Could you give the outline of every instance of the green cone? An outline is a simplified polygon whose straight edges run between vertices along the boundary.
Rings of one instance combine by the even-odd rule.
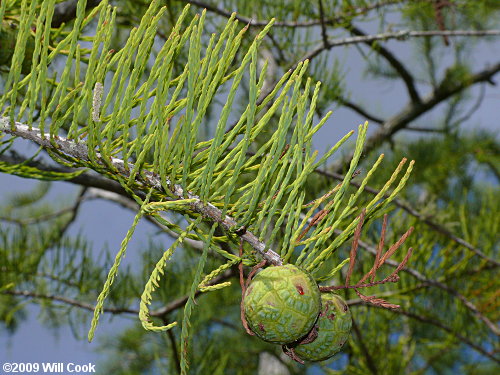
[[[317,319],[321,306],[319,289],[314,279],[307,273],[296,266],[289,264],[282,266],[268,267],[257,274],[246,291],[244,298],[244,308],[245,316],[250,328],[257,336],[266,341],[279,344],[285,344],[293,342],[304,336],[310,331]]]
[[[340,350],[347,340],[349,336],[352,324],[352,319],[350,310],[344,300],[338,295],[331,293],[323,293],[321,297],[322,306],[318,321],[318,337],[312,342],[307,344],[299,345],[294,348],[295,352],[301,359],[309,361],[320,361],[328,359],[340,351]]]

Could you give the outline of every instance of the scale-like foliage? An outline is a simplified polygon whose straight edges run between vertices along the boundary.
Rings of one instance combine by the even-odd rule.
[[[207,44],[203,43],[205,12],[188,21],[186,7],[157,55],[153,58],[149,53],[156,42],[157,24],[166,11],[159,0],[153,1],[137,27],[119,50],[110,50],[111,39],[116,25],[116,11],[105,1],[85,15],[86,1],[79,1],[72,31],[64,35],[53,35],[50,26],[55,0],[39,2],[23,0],[18,35],[0,105],[0,132],[39,143],[58,163],[71,168],[83,168],[76,172],[56,174],[44,173],[20,163],[14,167],[0,164],[3,172],[44,179],[71,179],[89,168],[117,182],[140,204],[140,209],[116,257],[98,301],[89,334],[91,339],[130,239],[140,218],[149,215],[178,234],[178,239],[161,257],[152,270],[142,296],[139,316],[145,329],[160,331],[171,329],[176,322],[157,327],[150,319],[149,308],[169,258],[186,237],[202,241],[204,246],[184,310],[181,341],[181,370],[186,374],[190,318],[197,290],[211,291],[226,287],[229,283],[207,286],[208,282],[236,263],[256,265],[255,252],[273,264],[294,263],[313,273],[317,280],[330,280],[340,268],[327,266],[336,250],[351,238],[359,224],[360,200],[364,187],[382,162],[382,155],[366,175],[357,191],[348,196],[348,188],[360,160],[368,126],[360,125],[353,157],[343,181],[329,193],[309,203],[305,202],[307,178],[340,148],[353,133],[348,134],[322,156],[312,150],[311,139],[325,122],[330,113],[314,125],[314,115],[321,85],[306,77],[308,61],[303,61],[282,76],[269,92],[263,92],[267,66],[257,69],[259,48],[273,21],[259,32],[247,49],[239,48],[248,27],[241,28],[233,15],[219,36],[213,34]],[[364,206],[364,221],[381,216],[409,178],[413,163],[406,167],[404,158],[377,195]],[[215,96],[222,92],[226,98],[211,139],[201,139],[201,125]],[[247,105],[240,114],[233,105],[242,81],[247,73],[249,78]],[[227,259],[203,279],[209,248]],[[242,258],[222,247],[220,241],[238,243],[238,237],[249,244]],[[162,211],[175,211],[184,214],[185,225],[173,225],[158,215]],[[185,66],[179,72],[175,62],[182,50],[188,57]],[[22,62],[31,57],[31,71],[25,76],[21,70]],[[264,132],[267,140],[250,153],[250,147]],[[26,54],[26,45],[34,38],[36,46],[32,54]],[[48,77],[49,67],[60,70],[54,80]],[[82,40],[93,42],[90,49],[81,48]],[[84,73],[79,69],[83,61],[87,65]],[[2,2],[1,15],[6,11],[6,2]],[[318,218],[317,211],[320,205],[325,206]],[[216,228],[224,233],[215,238]],[[7,139],[2,153],[10,147]],[[91,28],[96,35],[86,36]],[[213,223],[208,231],[206,222]],[[142,77],[148,67],[148,77]],[[342,234],[332,237],[340,229]]]

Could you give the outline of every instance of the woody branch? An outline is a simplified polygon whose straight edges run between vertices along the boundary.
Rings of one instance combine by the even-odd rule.
[[[89,161],[88,151],[85,142],[76,143],[63,137],[57,136],[50,139],[42,136],[39,129],[32,127],[31,129],[26,125],[19,122],[11,123],[9,117],[0,117],[0,131],[32,141],[46,149],[50,149],[85,162]],[[173,185],[172,190],[173,194],[180,199],[194,199],[194,202],[190,204],[192,210],[217,223],[227,231],[241,226],[231,217],[227,215],[222,218],[222,212],[212,204],[203,202],[197,196],[186,191],[179,185]],[[281,257],[271,249],[266,250],[267,246],[262,242],[251,231],[247,231],[239,236],[248,243],[267,261],[276,265],[281,265],[282,261]],[[154,188],[159,191],[163,191],[159,175],[150,171],[143,171],[143,176],[135,178],[137,182],[147,188]],[[129,163],[126,167],[125,161],[117,158],[112,158],[110,162],[122,176],[127,177],[133,168],[133,164]],[[103,167],[107,165],[98,152],[96,162]]]

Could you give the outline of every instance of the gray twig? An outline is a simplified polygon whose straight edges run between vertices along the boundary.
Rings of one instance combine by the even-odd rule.
[[[85,162],[89,161],[89,157],[86,144],[83,142],[78,143],[60,136],[56,136],[49,138],[42,136],[38,128],[32,128],[20,122],[11,123],[9,117],[0,117],[0,130],[8,134],[30,140],[47,149],[50,149]],[[228,216],[222,217],[222,212],[210,203],[204,203],[197,196],[185,191],[180,185],[175,185],[170,187],[174,195],[180,199],[186,198],[196,200],[191,205],[192,210],[202,215],[213,222],[218,222],[220,226],[226,230],[241,227],[232,217]],[[266,244],[262,242],[251,231],[247,231],[240,236],[244,241],[248,243],[267,261],[276,265],[281,265],[282,261],[281,257],[271,249],[267,249]],[[153,187],[159,191],[163,191],[159,175],[150,171],[143,171],[143,177],[137,177],[137,182],[147,187]],[[117,171],[127,179],[134,165],[130,163],[125,164],[123,160],[116,158],[111,158],[110,162]],[[99,153],[96,153],[96,162],[106,168],[108,164],[104,161]]]
[[[364,7],[355,8],[352,12],[339,15],[324,20],[302,21],[278,21],[274,23],[273,27],[296,28],[306,28],[320,25],[323,23],[327,25],[332,25],[343,21],[348,18],[357,16],[382,7],[398,3],[402,0],[390,0],[378,2]],[[202,1],[196,0],[179,0],[190,4],[226,18],[231,17],[232,13],[228,10],[216,7]],[[237,14],[234,17],[241,22],[252,27],[262,27],[267,25],[270,22],[266,20],[258,20],[250,18]]]

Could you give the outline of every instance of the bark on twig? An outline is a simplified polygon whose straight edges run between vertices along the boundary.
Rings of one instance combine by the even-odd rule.
[[[51,139],[42,136],[39,129],[35,128],[30,129],[27,125],[17,122],[11,125],[9,117],[0,117],[0,130],[8,134],[30,140],[47,149],[53,150],[85,162],[89,161],[89,156],[85,142],[76,143],[71,140],[58,136]],[[170,186],[174,195],[180,199],[195,199],[195,202],[191,204],[191,209],[212,221],[217,223],[226,230],[230,230],[241,226],[230,216],[221,217],[223,212],[210,203],[204,203],[196,196],[186,191],[179,185]],[[247,231],[241,235],[241,238],[252,246],[264,259],[272,264],[281,265],[282,261],[281,257],[271,249],[267,249],[266,244],[262,242],[251,231]],[[137,177],[136,181],[146,187],[153,187],[159,191],[163,191],[159,175],[150,171],[143,171],[143,177]],[[125,165],[123,160],[116,158],[111,158],[109,161],[124,178],[128,178],[130,171],[134,169],[132,164]],[[103,167],[107,168],[107,164],[102,158],[100,154],[96,152],[96,162]]]

